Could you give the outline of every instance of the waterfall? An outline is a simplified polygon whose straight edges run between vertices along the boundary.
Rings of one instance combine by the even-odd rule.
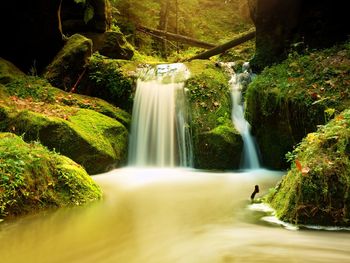
[[[250,82],[251,75],[249,72],[249,63],[244,63],[243,68],[243,72],[239,74],[235,73],[232,68],[232,64],[226,62],[226,66],[231,74],[231,78],[229,82],[231,87],[232,107],[232,116],[231,114],[232,121],[237,131],[241,134],[244,144],[243,150],[242,169],[259,169],[260,167],[259,159],[255,143],[250,131],[250,125],[244,117],[244,110],[242,96],[242,88],[244,80]]]
[[[177,64],[159,65],[154,69],[147,70],[145,74],[137,80],[137,85],[133,108],[130,140],[129,147],[129,159],[128,161],[130,166],[142,166],[172,167],[176,166],[191,167],[193,163],[191,138],[188,124],[189,118],[184,87],[184,82],[189,76],[189,72],[184,64],[176,63]]]

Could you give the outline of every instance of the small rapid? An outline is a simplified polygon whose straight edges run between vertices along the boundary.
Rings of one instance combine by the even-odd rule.
[[[232,109],[231,119],[236,129],[240,134],[242,138],[244,144],[243,148],[242,161],[241,169],[261,169],[260,165],[258,153],[256,145],[254,139],[251,134],[250,129],[250,125],[244,116],[244,105],[242,95],[243,82],[249,82],[251,77],[251,73],[249,71],[249,63],[244,63],[242,68],[244,72],[240,73],[236,73],[233,69],[234,63],[224,63],[225,67],[231,76],[229,83],[231,87]]]

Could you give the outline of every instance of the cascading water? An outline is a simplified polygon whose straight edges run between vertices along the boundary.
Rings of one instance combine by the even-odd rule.
[[[245,63],[243,66],[243,72],[237,75],[232,68],[232,64],[228,63],[225,65],[231,74],[231,78],[229,82],[231,87],[232,107],[232,114],[231,118],[234,125],[237,130],[241,135],[244,143],[243,152],[242,169],[259,169],[260,167],[259,159],[255,143],[251,135],[250,130],[250,125],[244,117],[244,109],[242,101],[242,87],[243,81],[247,81],[251,77],[249,71],[249,63]]]
[[[190,134],[188,123],[188,112],[186,106],[186,101],[184,87],[184,82],[189,76],[189,72],[184,64],[176,63],[178,64],[158,65],[155,69],[147,70],[143,77],[138,79],[134,103],[129,150],[129,166],[146,166],[169,167],[179,166],[188,167],[192,167],[192,150]]]

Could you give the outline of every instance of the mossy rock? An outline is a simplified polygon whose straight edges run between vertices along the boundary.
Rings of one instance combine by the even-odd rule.
[[[83,73],[87,64],[88,60],[92,53],[92,41],[84,36],[78,34],[74,34],[74,35],[70,37],[64,46],[56,56],[50,65],[46,69],[44,76],[52,85],[59,88],[63,90],[70,91]]]
[[[205,61],[195,60],[186,64],[191,73],[191,77],[185,82],[185,87],[189,101],[191,115],[191,127],[193,138],[194,158],[195,168],[206,169],[233,169],[239,167],[239,162],[242,151],[242,143],[238,134],[232,126],[231,117],[231,105],[230,88],[228,82],[230,77],[222,69],[210,61]]]
[[[127,154],[128,131],[122,124],[113,119],[91,110],[87,109],[80,109],[61,106],[53,109],[57,111],[61,108],[61,112],[66,113],[60,117],[52,116],[27,110],[18,111],[14,110],[9,110],[7,114],[8,118],[3,122],[0,128],[4,131],[12,131],[20,135],[27,141],[39,140],[41,143],[49,148],[69,157],[83,166],[87,170],[89,174],[95,174],[103,172],[113,167],[124,165]],[[3,107],[3,111],[7,109]]]
[[[134,53],[133,47],[128,43],[124,36],[121,32],[113,31],[107,31],[103,33],[84,33],[85,36],[89,38],[93,41],[93,50],[94,52],[98,51],[101,55],[114,59],[120,59],[129,60],[133,57]]]
[[[15,102],[7,106],[18,108],[20,105],[16,104],[16,100],[20,101],[21,106],[26,105],[28,109],[36,106],[30,104],[34,102],[43,103],[40,107],[42,107],[44,112],[45,106],[60,105],[94,110],[107,116],[117,120],[127,127],[130,127],[131,115],[117,107],[112,105],[101,99],[78,94],[70,93],[66,92],[54,87],[45,79],[39,77],[29,76],[26,75],[17,68],[11,63],[5,60],[0,60],[0,76],[8,76],[6,83],[2,84],[0,82],[0,104],[9,104],[9,102]]]
[[[210,169],[231,170],[240,168],[241,155],[243,148],[243,142],[241,137],[239,133],[235,130],[233,126],[221,125],[210,131],[198,134],[194,140],[196,141],[195,148],[195,167],[199,167],[203,169]]]
[[[0,133],[0,219],[9,216],[15,216],[47,208],[68,206],[73,205],[79,205],[96,200],[101,199],[101,190],[93,181],[82,167],[66,157],[50,151],[38,143],[34,142],[28,144],[19,137],[11,133]]]
[[[252,81],[248,89],[246,95],[247,106],[246,117],[252,125],[252,132],[256,137],[262,156],[263,165],[269,168],[278,169],[286,169],[288,165],[284,157],[287,152],[292,150],[307,134],[316,130],[318,125],[322,125],[344,109],[350,106],[350,91],[348,87],[350,80],[350,44],[348,43],[333,48],[301,55],[296,53],[290,54],[289,58],[282,63],[266,69]]]
[[[26,75],[15,66],[15,65],[8,61],[0,57],[0,83],[2,84],[6,84],[17,79],[22,77]]]
[[[77,90],[78,93],[100,98],[129,112],[131,112],[133,101],[133,94],[136,88],[136,79],[135,75],[138,64],[137,62],[123,60],[111,59],[96,53],[90,59],[87,67],[87,71],[82,80]]]
[[[277,186],[276,188],[271,190],[266,199],[276,211],[278,217],[285,221],[297,224],[313,224],[331,226],[335,225],[344,226],[350,226],[350,115],[350,108],[337,116],[328,124],[319,128],[316,133],[310,133],[294,151],[288,155],[292,163],[291,169],[288,173]]]

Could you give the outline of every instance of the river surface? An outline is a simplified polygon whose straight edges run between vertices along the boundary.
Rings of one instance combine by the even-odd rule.
[[[31,263],[110,263],[194,263],[269,262],[350,262],[350,232],[340,231],[291,230],[259,220],[264,214],[247,209],[250,203],[249,197],[257,183],[260,187],[260,196],[280,179],[281,173],[261,170],[247,173],[209,173],[191,170],[171,169],[136,169],[126,168],[93,177],[105,192],[104,200],[91,205],[44,212],[0,223],[0,263],[20,262]]]

